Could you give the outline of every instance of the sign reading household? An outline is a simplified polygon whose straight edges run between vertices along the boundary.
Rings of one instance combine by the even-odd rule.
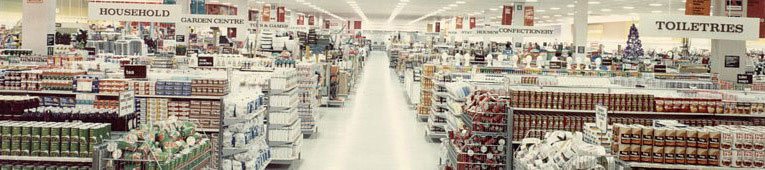
[[[755,18],[727,17],[701,16],[671,15],[643,14],[640,18],[639,30],[641,35],[659,37],[699,38],[719,39],[730,40],[755,40],[759,38],[759,19]]]
[[[156,22],[176,22],[178,18],[182,16],[180,5],[150,4],[136,4],[120,3],[120,4],[100,2],[90,2],[88,5],[88,13],[89,19],[98,20],[127,21]]]

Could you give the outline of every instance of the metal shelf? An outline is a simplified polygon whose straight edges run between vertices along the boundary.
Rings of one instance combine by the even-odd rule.
[[[256,117],[257,117],[264,114],[266,111],[267,110],[266,107],[261,107],[263,108],[259,109],[256,111],[247,115],[247,116],[240,118],[228,117],[224,118],[224,123],[223,121],[224,126],[227,126],[235,124],[249,121]]]
[[[686,165],[664,164],[648,163],[632,162],[628,162],[629,166],[633,168],[643,168],[664,169],[680,169],[707,170],[735,170],[750,169],[748,168],[740,168],[728,167],[712,166],[708,166]]]
[[[136,98],[163,98],[182,99],[190,99],[209,100],[222,100],[224,96],[180,96],[162,95],[135,95]]]
[[[20,161],[41,162],[58,162],[79,163],[91,163],[93,159],[94,158],[90,158],[68,157],[50,157],[28,156],[14,156],[0,155],[0,160],[5,161]]]
[[[297,121],[301,119],[299,116],[299,115],[294,118],[295,119],[288,121],[292,123],[284,124],[277,124],[269,122],[268,125],[269,125],[268,129],[276,130],[280,130],[289,127],[291,127],[296,124]]]
[[[266,145],[266,144],[262,142],[257,142],[260,140],[266,141],[265,140],[265,134],[262,134],[255,138],[256,139],[251,140],[251,143],[241,148],[229,147],[223,147],[221,155],[222,157],[226,157],[240,153],[246,152],[250,150],[251,146],[261,144]]]
[[[291,141],[268,141],[268,145],[271,146],[289,145],[290,144],[297,143],[299,138],[301,137],[302,133],[299,133],[292,138]]]
[[[217,133],[221,130],[217,129],[203,128],[202,128],[197,128],[196,131],[202,132]]]
[[[99,96],[119,96],[119,94],[107,93],[97,93],[77,92],[70,91],[54,90],[44,90],[40,91],[28,90],[0,90],[0,93],[10,93],[31,94],[38,94],[43,95],[47,94],[52,95],[68,95],[87,94],[91,94]]]

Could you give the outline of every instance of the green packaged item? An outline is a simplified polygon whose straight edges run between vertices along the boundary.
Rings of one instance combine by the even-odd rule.
[[[50,139],[51,141],[50,132],[50,123],[46,123],[41,125],[40,144],[38,154],[39,156],[43,156],[45,157],[49,156],[50,146]]]

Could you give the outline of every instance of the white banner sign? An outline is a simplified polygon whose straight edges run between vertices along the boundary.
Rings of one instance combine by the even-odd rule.
[[[88,5],[88,13],[89,19],[94,20],[126,21],[153,22],[177,22],[182,15],[179,5],[149,4],[139,4],[117,3],[90,2]]]
[[[663,37],[696,38],[722,39],[727,40],[757,40],[759,37],[759,19],[755,18],[726,17],[704,16],[668,15],[646,14],[641,14],[639,24],[639,33],[644,36]]]
[[[458,33],[465,34],[474,34],[484,36],[496,36],[507,37],[505,36],[514,37],[542,37],[559,38],[561,34],[561,30],[560,26],[498,26],[496,27],[486,27],[472,31],[461,31]]]
[[[179,24],[191,25],[196,26],[219,27],[247,27],[249,23],[244,17],[235,15],[198,15],[195,14],[191,15],[185,15],[180,18]]]

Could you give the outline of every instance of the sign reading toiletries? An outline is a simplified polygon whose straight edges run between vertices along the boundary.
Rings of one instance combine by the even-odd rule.
[[[645,36],[666,37],[693,38],[704,38],[730,40],[755,40],[759,38],[760,23],[758,18],[721,17],[707,16],[666,15],[648,14],[642,14],[640,18],[639,30],[641,34]]]
[[[180,9],[181,9],[179,5],[151,4],[135,4],[123,3],[115,4],[117,3],[94,2],[89,2],[88,7],[88,15],[89,19],[94,20],[126,21],[155,22],[177,22],[179,17],[183,16]]]

